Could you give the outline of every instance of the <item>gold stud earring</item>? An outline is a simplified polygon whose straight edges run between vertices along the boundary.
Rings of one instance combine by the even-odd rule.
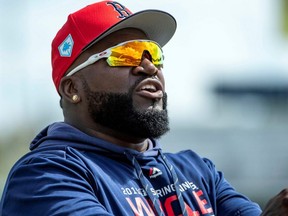
[[[73,102],[79,102],[80,98],[78,95],[73,95],[72,98]]]

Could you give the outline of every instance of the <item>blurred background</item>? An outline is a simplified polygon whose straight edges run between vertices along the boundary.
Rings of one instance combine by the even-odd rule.
[[[166,62],[164,70],[168,95],[171,130],[161,141],[165,150],[175,152],[186,149],[192,149],[202,156],[210,158],[237,190],[245,194],[262,206],[274,195],[288,185],[288,21],[288,0],[184,0],[180,1],[170,0],[154,0],[136,1],[122,0],[121,2],[133,11],[154,8],[164,10],[174,15],[178,22],[178,28],[174,37],[164,48]],[[51,80],[50,50],[51,42],[59,28],[64,24],[69,13],[73,12],[88,4],[95,2],[90,0],[73,1],[55,0],[44,1],[34,0],[0,0],[0,116],[0,193],[1,195],[9,171],[15,162],[25,153],[29,151],[29,143],[42,128],[53,122],[63,120],[58,95]]]

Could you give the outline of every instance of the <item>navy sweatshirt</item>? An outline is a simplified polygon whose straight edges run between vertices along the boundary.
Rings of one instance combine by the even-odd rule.
[[[55,123],[42,130],[32,142],[30,147],[31,151],[20,159],[11,170],[5,186],[0,205],[0,216],[49,216],[60,215],[79,216],[101,215],[128,216],[133,215],[142,216],[165,215],[171,216],[186,215],[192,216],[205,215],[232,216],[257,216],[261,214],[259,206],[237,192],[225,179],[222,173],[217,171],[210,160],[201,158],[191,150],[183,151],[176,154],[162,153],[158,141],[151,139],[154,147],[143,153],[122,147],[88,135],[65,123]]]

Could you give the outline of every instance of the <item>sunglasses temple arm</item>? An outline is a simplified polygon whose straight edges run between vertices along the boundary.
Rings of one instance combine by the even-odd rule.
[[[70,76],[74,74],[80,70],[94,63],[99,60],[99,56],[100,57],[97,53],[96,55],[90,56],[88,60],[83,63],[79,65],[69,72],[66,76]]]

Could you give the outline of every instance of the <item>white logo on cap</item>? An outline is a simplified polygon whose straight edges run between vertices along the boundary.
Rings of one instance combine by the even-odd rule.
[[[74,42],[71,35],[69,34],[65,39],[60,45],[58,48],[60,55],[60,56],[65,57],[71,57],[72,53],[72,49],[73,49]]]

